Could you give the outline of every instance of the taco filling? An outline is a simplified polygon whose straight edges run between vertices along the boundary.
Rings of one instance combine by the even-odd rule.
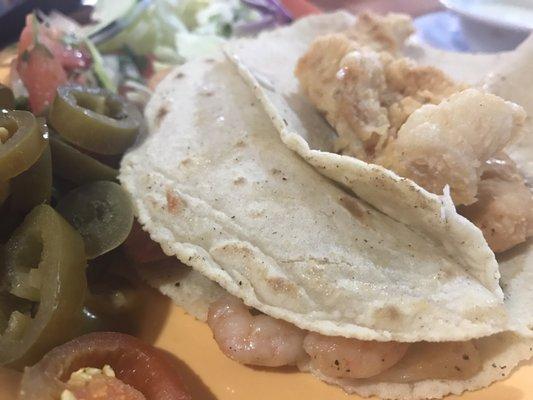
[[[295,73],[305,94],[338,133],[334,149],[339,153],[350,155],[369,162],[381,165],[415,182],[429,191],[438,194],[448,185],[454,202],[460,212],[480,228],[493,251],[500,252],[510,249],[533,235],[533,198],[514,162],[507,155],[504,149],[521,135],[526,115],[521,107],[498,97],[455,81],[435,67],[418,65],[415,61],[399,55],[397,51],[407,36],[399,34],[390,37],[390,32],[412,32],[406,19],[394,14],[382,17],[363,13],[353,27],[343,32],[318,37],[297,63]],[[391,46],[392,37],[398,42]]]
[[[207,317],[207,322],[212,331],[216,342],[225,355],[238,362],[249,365],[276,367],[288,365],[297,365],[303,369],[312,369],[328,377],[348,379],[359,379],[372,378],[376,381],[407,383],[431,379],[467,379],[479,372],[482,367],[482,360],[474,341],[432,343],[424,342],[412,343],[367,341],[336,336],[328,336],[300,329],[295,326],[280,319],[276,319],[247,307],[240,299],[228,295],[222,297],[210,305]]]

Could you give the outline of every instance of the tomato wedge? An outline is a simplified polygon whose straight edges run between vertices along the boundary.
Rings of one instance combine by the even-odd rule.
[[[34,366],[25,370],[21,385],[20,400],[58,400],[65,389],[69,388],[66,382],[72,373],[86,367],[101,368],[105,365],[109,365],[115,373],[117,378],[121,383],[110,381],[103,378],[95,383],[96,388],[101,389],[103,384],[108,393],[122,394],[120,398],[129,400],[138,399],[132,395],[138,391],[148,400],[191,400],[191,396],[186,391],[179,375],[173,367],[158,350],[134,337],[120,333],[102,332],[82,336],[52,350],[38,363]],[[97,394],[84,393],[85,399],[98,399]],[[135,390],[129,390],[121,384],[128,385]],[[111,383],[106,386],[106,380]]]
[[[284,6],[294,18],[298,18],[303,17],[307,15],[314,14],[318,14],[322,12],[320,9],[309,1],[305,0],[281,0]]]

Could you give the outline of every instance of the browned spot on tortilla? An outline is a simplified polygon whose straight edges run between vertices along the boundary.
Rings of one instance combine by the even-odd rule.
[[[236,244],[230,243],[232,244],[227,244],[223,245],[220,249],[224,253],[228,255],[236,256],[242,259],[242,263],[246,268],[246,263],[250,260],[254,258],[254,252],[249,248],[240,244]]]
[[[232,182],[236,185],[241,185],[245,183],[246,181],[247,180],[243,177],[239,177],[237,178]]]
[[[283,181],[287,181],[287,179],[284,175],[283,177],[283,171],[279,170],[280,169],[272,168],[271,171],[272,175],[277,176],[279,176]]]
[[[157,112],[155,119],[156,126],[159,127],[163,119],[168,113],[169,111],[166,105],[162,105]]]
[[[174,214],[178,214],[184,207],[185,205],[185,201],[178,196],[173,193],[169,189],[166,193],[167,207],[170,213]]]
[[[449,280],[457,276],[456,270],[441,268],[436,275],[436,278],[439,280]]]
[[[358,201],[355,197],[345,196],[344,196],[339,199],[341,205],[345,208],[356,218],[360,220],[363,220],[365,216],[365,210],[361,204],[359,200]]]
[[[235,147],[241,148],[246,147],[246,144],[244,140],[240,139],[240,140],[236,142]]]
[[[384,321],[396,321],[400,319],[401,315],[400,311],[394,306],[390,305],[383,308],[382,308],[376,312],[376,317],[381,320]]]
[[[477,321],[482,320],[487,314],[488,307],[483,306],[479,306],[474,308],[471,310],[464,313],[464,316],[470,320]],[[505,319],[507,314],[505,308],[502,306],[495,309],[493,308],[490,309],[491,317],[495,319],[500,318]]]
[[[373,157],[375,153],[375,149],[377,145],[379,142],[380,136],[374,132],[373,132],[369,140],[365,141],[364,148],[365,152],[369,157]]]
[[[188,165],[193,161],[188,157],[184,159],[180,162],[181,165],[186,166]]]
[[[280,277],[276,277],[274,278],[268,278],[267,277],[266,282],[270,288],[277,292],[285,292],[283,293],[295,292],[296,288],[295,287],[291,282],[284,278]]]
[[[430,202],[426,199],[418,199],[416,204],[412,207],[417,208],[424,210],[429,210],[430,208]]]
[[[253,218],[258,218],[263,216],[265,212],[265,210],[263,209],[255,209],[251,211],[250,210],[249,216]]]

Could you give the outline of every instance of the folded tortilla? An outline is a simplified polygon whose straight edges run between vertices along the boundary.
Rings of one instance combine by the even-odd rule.
[[[434,227],[438,225],[438,220],[428,220],[423,209],[417,207],[413,197],[403,203],[390,201],[410,193],[417,184],[388,172],[397,179],[393,188],[373,189],[374,177],[370,171],[382,171],[381,167],[363,162],[352,157],[331,153],[335,132],[300,90],[298,81],[294,75],[294,68],[297,61],[317,36],[324,34],[324,26],[332,26],[341,30],[355,23],[355,17],[344,12],[308,18],[289,27],[262,34],[256,39],[245,39],[232,42],[226,48],[227,55],[236,65],[240,73],[253,89],[278,129],[284,143],[319,171],[396,220],[426,229],[426,223]],[[533,36],[514,52],[496,55],[478,55],[444,52],[425,47],[412,45],[403,51],[423,64],[438,66],[440,61],[444,60],[445,70],[458,80],[475,84],[522,105],[529,115],[533,115],[533,97],[528,90],[527,79],[533,84],[533,78],[526,73],[527,65],[533,65]],[[533,336],[533,308],[527,305],[533,304],[533,283],[530,279],[533,273],[532,239],[527,243],[520,245],[500,256],[500,272],[505,274],[513,293],[507,293],[508,327],[527,336]],[[525,175],[531,174],[533,155],[533,125],[529,116],[525,133],[513,147],[510,154]],[[495,74],[487,72],[487,62],[497,67]],[[458,237],[455,231],[447,233],[450,238]],[[449,224],[449,220],[445,218],[443,225]],[[435,209],[439,206],[434,201]]]
[[[319,333],[365,339],[410,341],[427,340],[462,340],[503,331],[507,326],[496,261],[478,229],[457,214],[449,198],[430,194],[381,168],[363,168],[360,172],[372,193],[381,192],[391,208],[410,210],[421,217],[410,221],[389,216],[324,177],[284,145],[261,105],[230,63],[217,59],[188,64],[175,71],[160,87],[146,110],[151,133],[143,144],[129,152],[122,163],[120,179],[133,198],[140,222],[168,254],[174,255],[252,306],[265,313]]]
[[[525,323],[510,311],[525,307],[520,280],[523,251],[509,256],[509,263],[516,266],[516,273],[504,275],[505,303],[499,286],[498,264],[478,229],[456,213],[448,195],[436,196],[382,168],[327,152],[329,128],[299,93],[291,98],[285,115],[270,103],[280,84],[267,74],[251,75],[247,65],[240,63],[240,71],[253,86],[246,85],[235,67],[221,56],[193,62],[175,69],[159,86],[146,111],[151,135],[124,157],[119,179],[132,196],[139,221],[168,255],[173,255],[194,269],[172,265],[143,268],[143,276],[194,316],[205,320],[208,305],[227,291],[243,300],[247,305],[311,331],[366,340],[439,341],[475,339],[483,361],[483,369],[470,380],[430,380],[407,384],[392,383],[384,378],[350,381],[319,377],[362,395],[410,399],[434,397],[475,389],[508,375],[517,364],[531,357],[533,342],[507,330],[525,331]],[[316,35],[344,29],[354,21],[347,13],[304,19],[291,27],[261,36],[256,43],[271,57],[274,43],[295,30],[309,36],[306,43],[295,41],[300,55]],[[285,69],[291,69],[292,54],[285,54],[282,86],[293,79]],[[265,95],[266,88],[274,93],[272,97]],[[320,166],[312,160],[328,161]],[[322,135],[307,135],[314,130]],[[510,307],[509,299],[518,303]]]

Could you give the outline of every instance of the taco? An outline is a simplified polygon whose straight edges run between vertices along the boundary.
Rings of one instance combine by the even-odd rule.
[[[498,263],[481,231],[456,211],[450,193],[435,194],[385,168],[351,156],[334,154],[336,133],[301,92],[291,70],[316,36],[348,30],[355,23],[352,16],[340,13],[304,19],[289,28],[261,35],[258,39],[235,42],[226,49],[238,69],[221,54],[210,59],[193,61],[175,69],[159,86],[146,111],[150,134],[124,157],[119,178],[133,199],[139,221],[166,253],[192,269],[172,259],[142,268],[142,276],[198,318],[207,321],[222,352],[244,364],[268,366],[294,365],[350,392],[387,398],[428,398],[479,388],[507,375],[515,366],[533,355],[527,295],[530,291],[523,279],[528,273],[522,250],[506,260],[516,272],[500,277]],[[511,115],[500,128],[512,140],[523,127],[525,115],[521,107],[493,95],[496,109]],[[391,28],[390,37],[403,32]]]
[[[365,169],[379,169],[384,165],[398,172],[396,190],[417,182],[435,193],[450,191],[459,213],[469,218],[483,233],[489,245],[499,256],[502,275],[513,268],[515,280],[525,279],[530,269],[530,247],[533,224],[533,200],[527,177],[530,173],[533,129],[529,114],[533,113],[531,100],[527,94],[527,74],[522,74],[533,56],[533,38],[529,39],[513,53],[496,55],[472,55],[446,53],[417,45],[396,43],[395,54],[382,55],[387,60],[378,66],[385,75],[391,72],[392,77],[385,76],[382,82],[385,86],[369,87],[374,96],[380,90],[387,92],[380,98],[376,96],[379,112],[389,107],[382,135],[388,135],[381,151],[375,151],[380,140],[375,140],[374,151],[355,156],[353,148],[345,148],[346,155],[340,146],[346,138],[333,128],[324,109],[317,106],[302,82],[303,67],[314,48],[325,40],[337,39],[341,35],[321,32],[319,27],[329,18],[332,26],[339,26],[338,20],[350,19],[349,27],[340,30],[354,32],[371,26],[373,32],[387,31],[387,24],[398,20],[397,16],[378,17],[367,13],[358,19],[343,13],[311,18],[285,29],[263,34],[258,39],[235,41],[226,48],[228,55],[258,96],[277,127],[285,144],[323,174],[372,204],[376,208],[402,222],[421,220],[416,203],[406,207],[397,204],[391,205],[390,195],[384,190],[372,191],[367,188],[373,182],[369,174],[360,173]],[[520,295],[511,297],[522,300],[520,307],[509,311],[515,327],[530,336],[533,314],[527,310],[532,290],[528,283],[522,281]],[[344,59],[328,60],[326,52],[320,53],[314,64],[331,62],[330,70],[335,70]],[[331,77],[330,71],[318,68],[315,82]],[[442,58],[454,76],[450,76],[435,67]],[[495,69],[493,73],[485,73],[487,66],[483,62],[491,61]],[[352,118],[359,119],[363,113],[355,105]],[[357,53],[372,53],[374,48],[363,46]],[[404,114],[403,123],[394,125],[397,114]],[[503,267],[514,262],[520,264],[519,273],[516,268]],[[283,60],[286,68],[273,68]],[[509,100],[495,96],[492,92],[506,96]],[[358,123],[359,133],[367,128]],[[346,59],[354,61],[353,51]],[[255,45],[262,49],[260,53],[254,51]],[[475,80],[473,70],[480,71]],[[368,129],[374,137],[377,130]],[[517,100],[523,107],[509,101]],[[407,59],[403,54],[415,54]],[[463,71],[456,65],[463,63]]]

